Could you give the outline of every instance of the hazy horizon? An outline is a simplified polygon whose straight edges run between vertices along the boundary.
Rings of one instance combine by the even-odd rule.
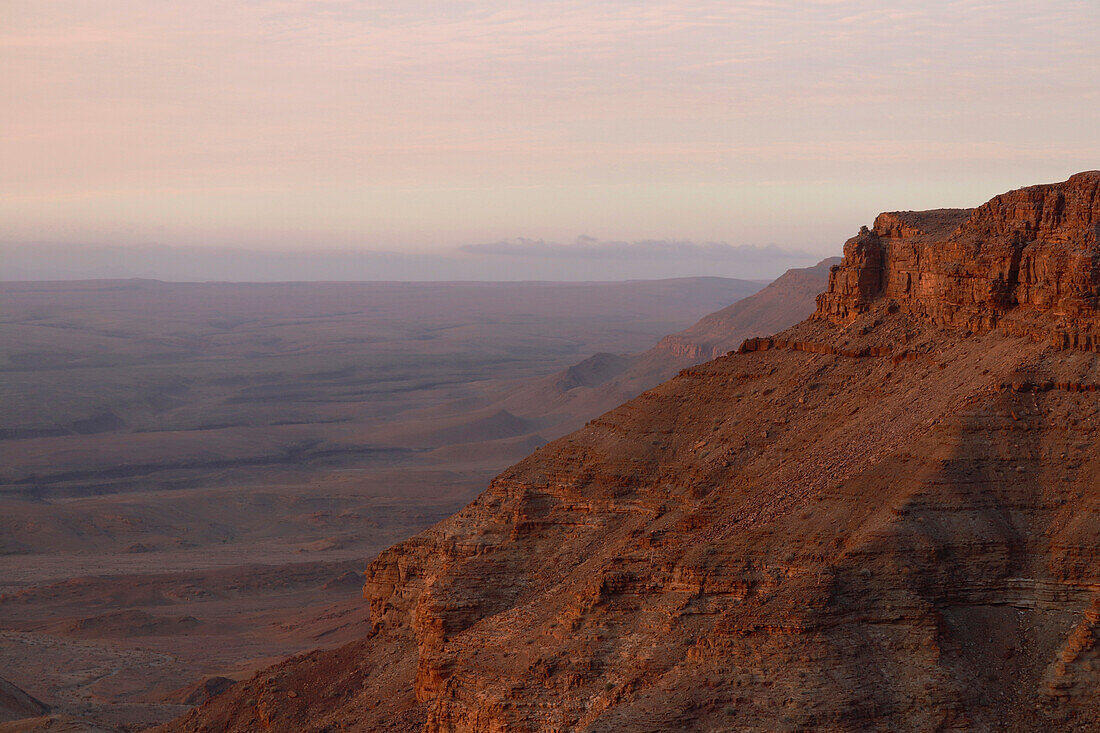
[[[0,91],[8,101],[0,144],[0,241],[9,242],[4,270],[15,271],[11,245],[67,247],[77,252],[54,268],[88,271],[156,270],[162,248],[195,247],[195,260],[249,260],[266,251],[274,269],[296,252],[347,265],[332,252],[364,252],[355,267],[447,279],[525,278],[545,270],[539,279],[650,277],[701,274],[764,278],[838,253],[841,243],[883,210],[974,206],[1003,191],[1100,167],[1100,94],[1100,4],[1086,0],[987,2],[983,0],[795,0],[598,2],[558,0],[522,5],[495,0],[437,3],[426,0],[257,0],[250,3],[44,0],[17,0],[0,7]]]
[[[809,253],[785,251],[775,247],[736,248],[725,245],[682,242],[581,242],[566,244],[527,241],[472,245],[447,253],[410,253],[351,250],[276,251],[218,247],[73,245],[50,243],[21,244],[0,242],[0,282],[134,278],[189,282],[384,281],[502,281],[590,282],[663,279],[708,276],[763,281],[771,280],[792,267],[807,267],[822,259]]]

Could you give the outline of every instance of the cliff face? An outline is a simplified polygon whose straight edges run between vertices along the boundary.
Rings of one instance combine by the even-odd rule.
[[[1078,174],[1063,183],[1029,187],[998,196],[974,211],[891,212],[878,216],[872,230],[865,229],[845,244],[845,262],[831,273],[829,291],[819,297],[818,316],[847,323],[879,299],[889,299],[905,309],[941,324],[981,333],[996,329],[1048,340],[1058,348],[1100,349],[1100,250],[1097,245],[1100,228],[1100,170]]]
[[[1087,339],[1046,339],[1041,326],[1086,334],[1095,305],[1096,174],[1082,174],[1063,184],[1012,192],[976,210],[886,214],[850,242],[814,317],[772,338],[751,340],[739,352],[696,367],[543,448],[494,479],[485,493],[457,515],[380,555],[368,568],[364,593],[371,606],[372,636],[352,647],[302,657],[262,673],[171,726],[173,730],[335,729],[460,731],[783,730],[1078,730],[1100,726],[1100,455],[1095,449],[1100,418],[1100,358]]]

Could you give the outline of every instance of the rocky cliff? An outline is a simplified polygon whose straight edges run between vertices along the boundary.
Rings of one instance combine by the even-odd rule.
[[[940,324],[979,333],[997,329],[1048,341],[1061,348],[1100,349],[1100,252],[1096,246],[1100,229],[1100,170],[1075,175],[1064,183],[1029,187],[1000,195],[973,211],[899,212],[880,214],[871,230],[865,229],[846,243],[844,263],[831,273],[829,290],[820,297],[818,315],[845,324],[878,299],[890,299],[900,307]]]
[[[382,553],[368,568],[364,593],[373,615],[371,636],[346,648],[303,656],[262,673],[168,727],[172,730],[622,731],[627,730],[1082,730],[1100,727],[1100,458],[1095,448],[1100,417],[1100,358],[1092,339],[1097,281],[1097,172],[1059,184],[1012,191],[975,210],[886,214],[848,243],[813,319],[679,375],[535,453],[497,477],[476,501],[440,525]]]

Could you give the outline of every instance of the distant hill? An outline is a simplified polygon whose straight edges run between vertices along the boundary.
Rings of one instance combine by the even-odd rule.
[[[47,706],[7,680],[0,678],[0,723],[42,716],[47,714],[50,710]]]
[[[501,408],[534,421],[543,436],[555,437],[578,427],[588,420],[661,383],[682,369],[712,359],[738,347],[746,338],[774,333],[795,324],[813,312],[816,298],[827,286],[830,268],[840,262],[840,258],[829,258],[812,267],[792,269],[758,292],[706,316],[689,328],[665,337],[647,351],[630,355],[598,353],[560,372],[522,385],[502,401]]]

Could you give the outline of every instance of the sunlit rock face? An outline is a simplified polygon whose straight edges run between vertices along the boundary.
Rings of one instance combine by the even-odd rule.
[[[902,308],[938,323],[981,333],[997,328],[1046,339],[1065,348],[1097,349],[1100,296],[1100,170],[1075,175],[1063,183],[1029,187],[998,196],[977,209],[884,213],[877,218],[873,229],[865,229],[845,244],[845,262],[831,273],[829,290],[819,298],[818,316],[845,323],[877,300],[890,299]]]

